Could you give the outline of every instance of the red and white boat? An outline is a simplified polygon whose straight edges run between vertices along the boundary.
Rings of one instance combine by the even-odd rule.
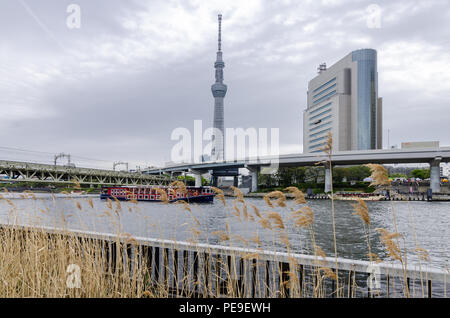
[[[173,202],[181,200],[188,202],[212,202],[215,195],[211,187],[186,187],[186,192],[184,192],[179,188],[168,186],[112,186],[108,187],[103,187],[99,198],[104,199],[110,198],[111,199],[115,198],[119,200],[129,200],[146,201],[161,202],[162,198],[161,193],[158,193],[157,189],[160,189],[166,192],[168,201]]]

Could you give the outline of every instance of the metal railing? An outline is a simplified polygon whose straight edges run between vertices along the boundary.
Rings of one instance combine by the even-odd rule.
[[[448,279],[448,270],[437,269],[423,264],[409,264],[403,267],[399,264],[385,262],[373,263],[367,261],[328,257],[271,251],[259,249],[226,246],[137,237],[124,236],[86,231],[56,229],[48,227],[34,227],[1,225],[0,229],[12,229],[24,231],[42,231],[51,236],[66,236],[96,242],[102,255],[106,255],[108,271],[126,270],[132,272],[135,267],[146,266],[151,287],[166,286],[169,296],[209,297],[221,297],[229,295],[246,297],[332,297],[447,297]],[[325,267],[335,271],[337,264],[340,289],[337,294],[337,281],[331,278],[324,278],[320,273]],[[317,281],[322,279],[319,294]]]

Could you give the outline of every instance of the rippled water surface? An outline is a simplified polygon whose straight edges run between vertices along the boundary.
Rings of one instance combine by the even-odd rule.
[[[227,223],[232,234],[231,245],[256,245],[251,239],[257,235],[263,248],[283,250],[284,246],[279,239],[279,232],[264,229],[255,221],[245,221],[242,215],[242,205],[238,204],[241,211],[241,218],[233,216],[233,198],[227,198],[226,208],[217,200],[212,204],[190,205],[191,213],[180,205],[145,202],[134,203],[121,201],[120,206],[113,202],[110,209],[107,202],[95,196],[84,198],[53,197],[46,194],[37,194],[37,199],[29,198],[21,198],[16,194],[14,199],[0,201],[0,219],[2,223],[30,224],[37,225],[66,226],[71,229],[75,229],[114,233],[127,232],[134,236],[180,240],[195,240],[214,244],[219,243],[217,237],[213,232],[226,230]],[[371,218],[370,241],[372,252],[377,254],[381,258],[387,258],[375,228],[383,228],[395,232],[393,219],[395,214],[398,230],[404,237],[408,255],[408,261],[415,260],[415,247],[420,247],[429,251],[431,265],[445,269],[450,251],[450,203],[442,202],[386,202],[367,202]],[[353,259],[367,259],[368,248],[365,229],[359,216],[353,214],[352,202],[336,201],[335,206],[335,215],[338,256]],[[262,199],[247,198],[246,202],[248,207],[248,213],[255,218],[251,204],[257,207],[262,215],[269,211],[279,212],[283,218],[293,252],[310,253],[311,233],[306,229],[294,227],[289,218],[291,208],[296,209],[301,207],[288,199],[286,208],[269,208]],[[334,256],[331,204],[330,200],[314,200],[307,203],[314,210],[314,235],[316,242],[328,256]]]

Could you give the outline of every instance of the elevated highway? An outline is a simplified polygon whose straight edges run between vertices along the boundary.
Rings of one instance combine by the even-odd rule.
[[[450,147],[442,147],[438,148],[408,149],[393,149],[354,151],[336,152],[332,154],[332,166],[347,165],[357,165],[370,163],[387,164],[412,163],[425,163],[430,164],[431,176],[430,181],[433,192],[439,192],[440,186],[440,171],[439,166],[441,162],[450,162]],[[252,176],[252,191],[257,191],[257,174],[262,167],[277,164],[281,167],[313,166],[319,163],[326,162],[328,158],[325,153],[320,154],[288,154],[278,156],[268,156],[260,158],[249,158],[231,161],[210,162],[196,163],[183,163],[156,169],[151,169],[143,172],[147,174],[152,174],[190,172],[196,175],[210,171],[208,170],[235,168],[247,168],[250,172]],[[329,186],[331,180],[326,180],[325,191]]]

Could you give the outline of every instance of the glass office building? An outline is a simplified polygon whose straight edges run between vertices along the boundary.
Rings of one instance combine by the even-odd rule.
[[[372,49],[364,49],[352,52],[352,61],[357,63],[357,118],[358,148],[359,150],[372,149],[377,149],[377,93],[378,89],[377,80],[377,52]]]
[[[319,153],[325,143],[328,132],[333,134],[333,151],[365,150],[382,148],[382,101],[378,96],[377,53],[374,49],[360,49],[352,52],[327,69],[323,63],[319,69],[319,74],[308,83],[308,95],[307,108],[304,112],[303,121],[303,147],[305,153]]]

